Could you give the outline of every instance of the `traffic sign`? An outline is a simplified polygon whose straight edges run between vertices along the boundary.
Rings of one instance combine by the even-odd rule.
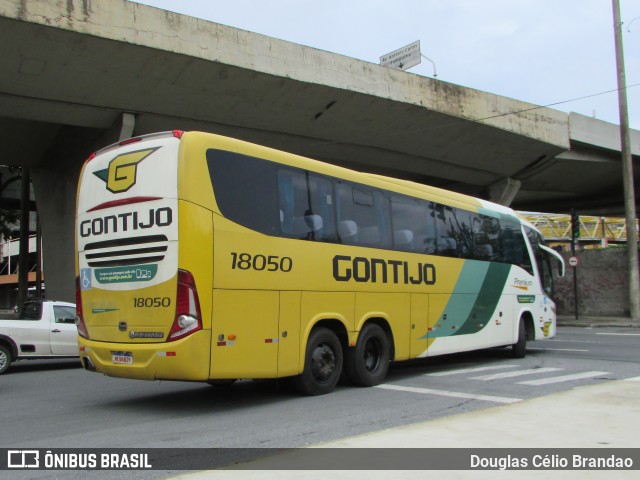
[[[394,51],[380,57],[380,65],[403,70],[406,70],[421,63],[420,42],[419,40]]]
[[[579,261],[577,257],[575,256],[571,256],[573,257],[570,257],[568,262],[571,267],[576,267],[579,265]]]

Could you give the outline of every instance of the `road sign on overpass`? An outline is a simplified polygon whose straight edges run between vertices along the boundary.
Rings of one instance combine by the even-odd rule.
[[[403,70],[406,70],[421,63],[420,42],[419,40],[380,57],[380,65]]]

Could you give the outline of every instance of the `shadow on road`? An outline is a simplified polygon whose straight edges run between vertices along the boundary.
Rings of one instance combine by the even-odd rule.
[[[26,372],[36,372],[43,371],[60,370],[82,368],[78,358],[66,358],[68,359],[38,360],[19,360],[12,363],[8,371],[3,376],[18,374]]]

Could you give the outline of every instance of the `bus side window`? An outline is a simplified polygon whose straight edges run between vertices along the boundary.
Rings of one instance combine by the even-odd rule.
[[[270,235],[277,235],[279,231],[276,182],[276,174],[277,164],[257,158],[222,150],[210,149],[206,151],[207,162],[217,204],[223,216],[247,228]]]
[[[458,246],[456,236],[455,225],[449,223],[451,216],[447,214],[447,210],[452,208],[441,204],[434,204],[434,216],[436,225],[437,237],[437,254],[439,255],[451,257],[458,257]]]
[[[306,171],[294,169],[282,169],[277,172],[280,220],[280,226],[283,236],[300,239],[320,241],[335,241],[336,237],[334,217],[332,182],[326,178]]]
[[[435,254],[435,226],[433,222],[433,218],[429,213],[429,203],[408,197],[397,195],[393,195],[391,201],[392,220],[394,243],[394,249],[419,253]]]
[[[475,247],[475,258],[480,260],[495,261],[502,261],[500,255],[500,241],[501,235],[500,222],[495,218],[483,214],[475,215],[473,221],[473,227]]]
[[[452,220],[456,223],[458,234],[458,249],[459,247],[458,255],[463,258],[467,259],[471,259],[475,258],[474,245],[474,238],[471,225],[473,214],[466,210],[453,208],[451,210]]]
[[[338,227],[341,243],[380,248],[390,248],[391,244],[389,201],[385,195],[379,190],[346,182],[336,181],[336,189],[338,220]]]
[[[503,220],[503,227],[501,239],[502,243],[502,255],[500,261],[519,266],[531,274],[533,274],[533,270],[528,252],[526,246],[520,223],[514,220]]]

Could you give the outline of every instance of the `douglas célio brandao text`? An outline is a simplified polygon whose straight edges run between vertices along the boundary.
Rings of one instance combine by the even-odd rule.
[[[613,454],[609,451],[600,455],[566,454],[535,454],[520,456],[511,455],[497,456],[484,456],[476,454],[470,454],[470,469],[495,470],[527,469],[528,470],[543,469],[556,470],[561,469],[594,470],[617,469],[635,469],[634,459]]]

